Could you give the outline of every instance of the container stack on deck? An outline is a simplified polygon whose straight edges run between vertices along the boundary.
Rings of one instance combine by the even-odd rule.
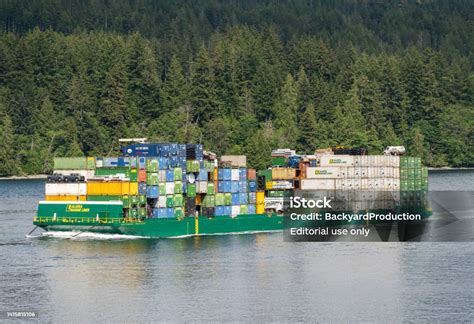
[[[124,148],[122,157],[87,158],[55,158],[55,175],[50,176],[46,185],[46,201],[117,201],[123,203],[123,216],[134,219],[153,218],[174,218],[202,216],[207,217],[233,216],[249,214],[260,214],[281,209],[285,198],[291,196],[295,190],[308,191],[335,191],[341,200],[354,200],[361,209],[390,207],[384,201],[392,201],[405,192],[428,190],[427,168],[422,167],[420,158],[376,155],[368,156],[365,150],[355,149],[343,151],[319,150],[313,155],[299,155],[292,149],[281,149],[272,151],[272,168],[258,171],[247,168],[245,156],[222,156],[218,164],[215,155],[206,153],[201,144],[187,144],[164,143],[160,144],[133,144]],[[362,203],[370,198],[368,192],[375,193],[382,204],[366,206]]]

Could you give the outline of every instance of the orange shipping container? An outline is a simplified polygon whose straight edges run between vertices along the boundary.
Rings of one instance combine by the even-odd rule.
[[[256,170],[254,169],[248,169],[247,178],[250,180],[255,180],[257,178],[256,174]]]
[[[46,201],[86,201],[86,196],[84,195],[76,196],[58,195],[46,195],[45,198]]]
[[[138,181],[141,182],[146,182],[146,170],[142,169],[141,168],[138,172]]]

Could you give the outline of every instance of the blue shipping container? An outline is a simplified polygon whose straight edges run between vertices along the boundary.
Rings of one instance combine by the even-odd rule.
[[[230,216],[232,213],[232,207],[230,206],[223,206],[224,208],[224,215]]]
[[[239,204],[243,205],[248,204],[248,194],[246,193],[239,193]]]
[[[235,193],[239,192],[239,181],[231,181],[231,191],[229,192]]]
[[[239,171],[239,180],[247,180],[247,169],[245,168],[240,168]]]
[[[169,159],[164,157],[159,157],[158,160],[158,166],[160,170],[165,170],[169,168]]]
[[[122,154],[125,156],[158,156],[159,154],[159,150],[160,144],[153,144],[149,143],[147,144],[134,144],[126,146],[122,149]]]
[[[146,186],[146,192],[147,198],[157,198],[159,197],[159,193],[158,186]]]
[[[138,167],[141,169],[145,169],[146,167],[146,161],[145,157],[138,157]]]
[[[198,174],[197,180],[200,181],[208,181],[208,174],[207,170],[203,169],[202,168]]]
[[[248,191],[251,192],[255,192],[257,187],[257,184],[255,180],[249,180],[248,183]]]
[[[232,197],[231,204],[234,205],[239,205],[240,203],[240,197],[239,193],[232,193]]]
[[[250,214],[255,214],[256,212],[256,208],[254,204],[249,204],[247,207],[247,213]]]
[[[167,218],[173,218],[174,216],[174,208],[166,208],[167,212],[166,210],[166,214]]]
[[[224,192],[232,192],[232,181],[224,181]]]
[[[231,174],[231,168],[224,168],[223,171],[224,180],[230,180],[232,179]]]
[[[248,193],[248,203],[251,204],[255,204],[256,202],[256,194],[255,192],[252,192]]]
[[[138,194],[141,195],[146,195],[147,193],[147,187],[146,183],[142,182],[141,182],[139,183],[138,184]]]
[[[170,168],[174,168],[178,167],[178,157],[174,156],[171,156],[169,160],[170,162],[169,161],[170,165]]]
[[[166,182],[173,182],[175,180],[174,177],[174,170],[166,170]]]
[[[239,192],[247,192],[247,181],[239,181]]]

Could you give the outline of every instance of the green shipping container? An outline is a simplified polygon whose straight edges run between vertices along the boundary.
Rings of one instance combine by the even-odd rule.
[[[414,171],[414,178],[416,179],[420,179],[422,176],[422,169],[420,168],[415,168]]]
[[[262,176],[265,177],[265,181],[272,181],[272,170],[268,169],[264,170],[259,170],[257,173],[258,176]]]
[[[183,196],[182,194],[175,194],[174,197],[174,206],[177,207],[182,207],[184,205],[184,201]]]
[[[183,208],[175,208],[174,211],[174,216],[177,217],[183,217],[184,215]]]
[[[401,168],[400,171],[400,178],[403,179],[408,179],[409,175],[408,170],[410,169],[406,168]]]
[[[147,202],[146,197],[145,195],[141,195],[137,196],[139,197],[139,204],[142,206],[146,205]]]
[[[213,171],[214,167],[214,162],[206,160],[204,160],[204,169],[205,169],[209,171]]]
[[[248,214],[248,206],[246,205],[240,205],[240,214]]]
[[[174,187],[174,192],[175,194],[179,194],[183,192],[183,186],[182,181],[176,181]]]
[[[149,172],[158,172],[158,160],[156,159],[147,159],[146,162],[146,171]]]
[[[408,168],[408,157],[400,157],[400,168]]]
[[[129,212],[128,217],[137,218],[138,216],[138,209],[134,208],[130,208],[132,209],[129,209]]]
[[[272,166],[278,166],[282,167],[286,166],[286,158],[284,157],[273,157],[272,160]]]
[[[178,179],[182,179],[183,177],[183,175],[182,168],[174,168],[173,170],[174,174],[174,178],[176,182]]]
[[[200,162],[197,160],[187,160],[186,163],[186,168],[187,172],[191,172],[196,173],[200,171]]]
[[[122,195],[124,196],[121,196],[121,199],[123,203],[124,208],[130,208],[131,206],[131,201],[130,196],[126,195]]]
[[[144,218],[147,216],[147,209],[142,207],[138,209],[138,211],[139,217]]]
[[[138,196],[134,195],[132,196],[130,196],[130,200],[132,205],[137,205],[139,204],[139,200]]]
[[[215,205],[217,206],[221,206],[225,205],[225,197],[224,193],[216,193],[215,196]]]
[[[268,197],[274,197],[272,198],[279,197],[277,198],[284,197],[288,196],[290,191],[288,190],[272,190],[268,191]]]
[[[403,191],[408,191],[409,189],[409,181],[405,179],[406,180],[400,180],[400,190]]]
[[[409,179],[408,182],[408,189],[406,190],[413,191],[415,190],[415,180],[413,179]]]
[[[231,205],[232,203],[232,194],[230,193],[224,193],[224,199],[225,205]]]
[[[174,196],[172,195],[167,195],[166,198],[166,207],[170,208],[174,207]]]
[[[189,197],[196,197],[196,184],[194,183],[190,184],[187,184],[186,195]]]
[[[422,170],[422,178],[428,178],[428,168],[426,167],[422,167],[421,172]]]
[[[418,190],[417,191],[422,189],[422,184],[420,179],[415,179],[414,182],[414,190]]]
[[[419,157],[414,157],[413,159],[413,163],[415,168],[420,168],[422,167],[421,158]]]
[[[93,158],[79,157],[60,157],[62,158],[57,157],[59,158],[54,158],[54,169],[59,170],[83,170],[87,169],[91,170],[95,169],[95,159]]]
[[[214,183],[208,182],[207,190],[207,194],[210,195],[214,195],[215,193],[215,188]]]
[[[205,195],[202,199],[202,207],[214,207],[215,205],[215,197],[217,196],[211,195]]]
[[[147,185],[150,185],[155,186],[159,184],[159,178],[158,173],[147,173]]]
[[[161,183],[161,181],[158,185],[159,195],[166,195],[166,183]]]

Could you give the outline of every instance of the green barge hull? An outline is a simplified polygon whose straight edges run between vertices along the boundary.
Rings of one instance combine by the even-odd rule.
[[[35,217],[34,224],[48,231],[78,231],[139,236],[158,238],[209,235],[229,234],[280,231],[283,231],[283,217],[276,215],[271,216],[255,214],[234,217],[226,216],[220,216],[212,218],[202,217],[187,217],[180,219],[173,218],[167,219],[157,219],[149,218],[142,221],[135,220],[106,219],[97,221],[95,218],[66,218],[53,220],[51,217]]]

